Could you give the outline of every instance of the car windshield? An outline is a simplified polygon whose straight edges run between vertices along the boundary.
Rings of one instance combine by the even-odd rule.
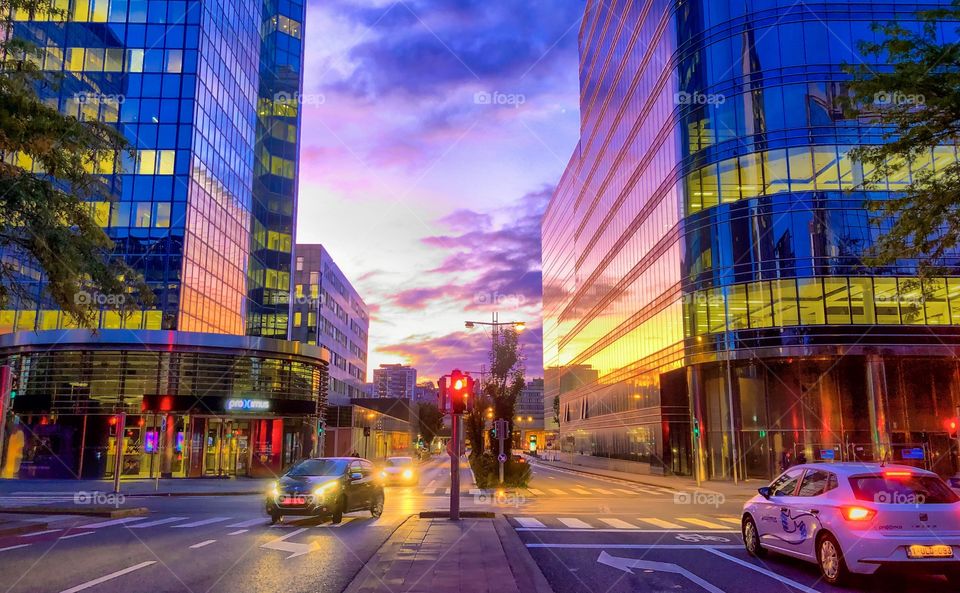
[[[412,460],[411,458],[391,458],[387,460],[388,465],[395,467],[400,467],[405,466],[411,464]]]
[[[339,475],[343,474],[348,463],[343,460],[319,459],[309,459],[300,462],[288,471],[286,475],[294,477],[309,476],[316,476]]]
[[[921,475],[908,474],[895,476],[880,475],[860,476],[851,477],[850,481],[855,497],[859,500],[880,503],[907,504],[940,504],[957,502],[960,498],[938,477]]]

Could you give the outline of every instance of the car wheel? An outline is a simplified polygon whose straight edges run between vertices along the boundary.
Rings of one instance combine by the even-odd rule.
[[[766,550],[762,547],[758,530],[755,522],[751,516],[747,515],[743,520],[742,525],[742,534],[746,551],[752,556],[757,557],[762,557],[766,555]]]
[[[951,589],[956,591],[960,591],[960,570],[954,570],[949,572],[944,575],[949,583]]]
[[[270,524],[273,525],[277,523],[281,520],[282,517],[280,513],[274,512],[269,513],[270,519]]]
[[[823,578],[828,584],[835,585],[839,585],[848,580],[849,574],[845,562],[841,548],[835,537],[828,533],[824,533],[818,540],[817,545],[817,559]]]
[[[337,503],[332,512],[331,519],[332,524],[338,524],[342,522],[343,515],[346,509],[346,499],[341,496]]]
[[[382,514],[384,506],[384,496],[383,492],[379,492],[381,493],[376,494],[371,504],[370,511],[371,515],[375,518],[379,518]]]

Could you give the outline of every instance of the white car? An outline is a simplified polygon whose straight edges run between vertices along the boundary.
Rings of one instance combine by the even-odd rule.
[[[874,463],[844,463],[800,464],[788,470],[744,504],[742,523],[744,544],[749,555],[761,557],[769,550],[817,563],[826,582],[837,585],[852,573],[872,574],[882,567],[946,575],[953,586],[960,584],[960,498],[934,473],[908,466]]]
[[[419,483],[419,477],[416,465],[412,457],[391,457],[386,459],[386,462],[380,473],[382,479],[388,484],[394,484],[415,485]]]

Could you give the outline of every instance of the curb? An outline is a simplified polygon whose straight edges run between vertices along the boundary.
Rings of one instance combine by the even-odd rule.
[[[466,510],[459,513],[461,519],[493,519],[497,516],[494,512],[488,511],[472,511]],[[444,511],[440,510],[436,510],[432,511],[423,511],[419,513],[419,518],[424,519],[447,519],[449,516],[449,510]]]
[[[0,537],[9,536],[28,534],[47,529],[48,525],[46,522],[34,522],[10,527],[0,527]]]
[[[593,476],[624,481],[641,485],[668,489],[677,492],[681,492],[676,487],[658,484],[644,481],[625,478],[579,469],[580,465],[575,469],[561,465],[557,465],[552,462],[537,458],[535,462],[541,464],[563,470]]]
[[[137,516],[143,516],[149,514],[149,510],[144,507],[136,507],[115,509],[103,508],[59,507],[34,506],[32,507],[26,507],[4,508],[1,513],[12,514],[64,515],[72,515],[89,516],[111,518],[121,518]]]
[[[171,497],[175,497],[220,496],[239,496],[260,495],[264,493],[260,491],[243,492],[239,491],[229,491],[227,492],[166,492],[144,493],[139,493],[123,494],[127,498]]]
[[[543,574],[539,566],[534,560],[528,549],[523,543],[519,536],[504,516],[495,518],[494,526],[499,538],[512,573],[520,591],[532,593],[553,593],[553,589]]]

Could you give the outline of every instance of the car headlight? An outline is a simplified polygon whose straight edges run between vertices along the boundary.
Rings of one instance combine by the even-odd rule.
[[[403,471],[402,475],[404,479],[408,479],[412,478],[413,474],[412,470],[408,469],[407,469]]]
[[[274,497],[279,495],[279,482],[273,482],[270,487],[267,493],[269,495]]]
[[[330,492],[334,491],[338,486],[337,482],[330,482],[314,489],[313,494],[318,497],[321,497]]]
[[[380,475],[382,478],[386,478],[387,477],[387,473],[386,471],[382,471],[381,470]]]

